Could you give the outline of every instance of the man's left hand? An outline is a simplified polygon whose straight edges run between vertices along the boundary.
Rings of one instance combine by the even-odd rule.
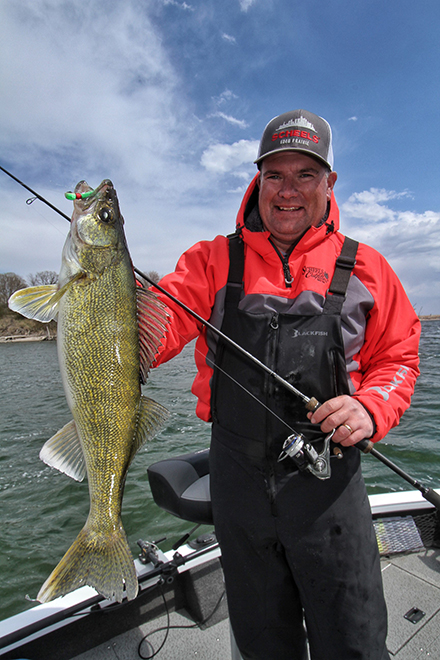
[[[328,434],[335,428],[336,430],[332,438],[332,442],[339,443],[344,446],[351,446],[366,438],[370,438],[374,432],[373,422],[370,416],[362,404],[357,400],[347,395],[343,395],[328,400],[324,403],[313,413],[308,413],[308,418],[312,423],[321,425],[321,429],[323,433]]]

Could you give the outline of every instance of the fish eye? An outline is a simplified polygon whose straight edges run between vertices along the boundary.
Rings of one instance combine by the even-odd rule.
[[[112,215],[110,209],[106,207],[103,207],[99,212],[99,217],[102,222],[107,223],[111,221],[112,219]]]

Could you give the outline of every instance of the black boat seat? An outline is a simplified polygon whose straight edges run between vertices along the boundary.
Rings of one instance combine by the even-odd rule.
[[[160,461],[150,466],[147,471],[154,502],[162,509],[182,519],[201,524],[213,524],[209,480],[209,449],[195,452]]]

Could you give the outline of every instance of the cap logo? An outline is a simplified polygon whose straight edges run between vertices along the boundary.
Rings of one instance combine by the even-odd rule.
[[[308,128],[316,133],[317,132],[315,128],[312,123],[302,116],[293,120],[292,119],[287,122],[285,122],[276,129],[277,132],[284,130],[291,127],[300,126],[304,128]]]
[[[317,132],[313,124],[301,115],[299,118],[289,120],[280,125],[272,136],[272,142],[279,139],[281,145],[286,144],[300,144],[307,145],[311,141],[318,145],[320,137],[316,135],[311,136],[310,131]],[[299,130],[301,129],[309,129],[307,130]]]

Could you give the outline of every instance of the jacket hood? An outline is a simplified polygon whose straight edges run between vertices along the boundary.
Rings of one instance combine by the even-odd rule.
[[[268,250],[273,251],[273,246],[269,241],[270,233],[264,230],[258,211],[258,188],[257,181],[260,173],[257,173],[249,185],[244,196],[237,215],[236,229],[242,232],[245,242],[251,243],[254,248],[260,247],[259,252]],[[339,210],[332,190],[328,216],[323,224],[318,227],[310,227],[302,237],[295,247],[303,251],[307,251],[314,245],[322,240],[328,235],[339,230]]]

